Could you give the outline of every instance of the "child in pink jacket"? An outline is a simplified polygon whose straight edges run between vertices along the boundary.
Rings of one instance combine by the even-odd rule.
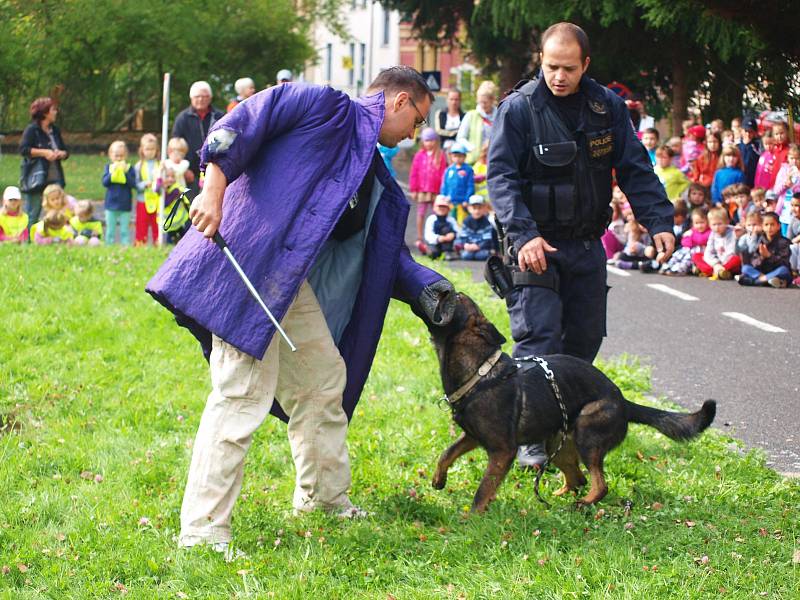
[[[409,189],[414,200],[417,204],[417,240],[416,244],[420,252],[424,253],[423,231],[426,215],[441,187],[443,175],[447,165],[444,152],[440,149],[439,137],[433,128],[426,128],[421,132],[422,147],[414,156],[409,175]]]
[[[697,255],[703,256],[711,232],[709,228],[708,217],[704,208],[699,207],[692,210],[691,215],[692,228],[684,232],[681,238],[681,246],[660,269],[660,274],[671,276],[684,276],[692,273],[693,263],[693,257]]]

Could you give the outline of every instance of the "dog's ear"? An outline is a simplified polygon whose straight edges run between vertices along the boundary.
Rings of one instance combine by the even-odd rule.
[[[479,318],[476,327],[476,332],[488,343],[494,346],[501,346],[506,342],[506,338],[501,334],[491,322],[484,318]]]

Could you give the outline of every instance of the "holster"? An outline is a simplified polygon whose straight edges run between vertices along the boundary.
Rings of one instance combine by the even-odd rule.
[[[500,222],[495,219],[495,223],[502,252],[502,256],[492,256],[486,261],[484,271],[484,278],[492,290],[502,299],[509,295],[514,288],[525,286],[535,286],[549,288],[558,293],[559,289],[559,279],[554,268],[539,274],[529,271],[521,271],[517,265],[516,253],[512,244],[506,235]]]

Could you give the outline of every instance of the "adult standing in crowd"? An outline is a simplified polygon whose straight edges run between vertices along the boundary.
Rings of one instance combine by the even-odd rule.
[[[434,126],[437,134],[439,135],[442,147],[447,153],[454,142],[465,114],[461,108],[461,92],[457,89],[450,89],[447,95],[447,104],[446,109],[441,109],[436,112],[434,119]]]
[[[200,162],[199,152],[211,127],[222,117],[223,113],[212,105],[212,88],[206,81],[196,81],[192,85],[189,92],[190,100],[190,106],[180,112],[175,119],[172,131],[172,137],[179,137],[185,139],[188,145],[188,151],[186,158],[189,162],[189,170],[193,176],[192,181],[186,180],[187,184],[196,194],[199,190]]]
[[[499,107],[489,152],[488,187],[498,220],[502,223],[516,259],[513,290],[506,298],[514,344],[514,357],[566,353],[592,363],[606,333],[606,256],[600,239],[609,220],[613,168],[619,185],[628,198],[637,220],[645,226],[653,237],[661,262],[670,256],[674,248],[673,209],[643,147],[635,135],[624,100],[585,75],[590,63],[588,36],[573,23],[559,23],[548,28],[542,36],[541,70],[536,78],[517,88]],[[543,444],[521,448],[517,460],[524,466],[539,466],[546,460]]]
[[[66,160],[69,156],[59,129],[55,124],[59,110],[56,102],[50,97],[42,97],[33,101],[30,107],[31,121],[23,132],[20,145],[20,153],[24,158],[21,172],[20,185],[25,205],[24,211],[28,214],[30,227],[39,221],[42,202],[42,192],[47,185],[55,183],[62,187],[66,185],[61,161]]]
[[[754,118],[750,117],[745,119],[742,125],[741,133],[742,139],[738,146],[742,161],[742,169],[745,176],[744,180],[747,185],[752,188],[754,184],[755,175],[759,159],[763,151],[763,148],[758,133],[758,125]]]
[[[288,69],[281,69],[276,75],[276,82],[278,85],[286,83],[289,83],[293,81],[293,77],[292,72]]]
[[[236,98],[230,101],[226,109],[226,112],[230,112],[240,103],[251,96],[256,92],[255,84],[252,78],[246,77],[237,80],[234,84],[234,88],[237,94]]]
[[[496,87],[494,83],[488,80],[481,83],[476,93],[477,101],[477,107],[465,114],[456,137],[457,141],[465,145],[468,151],[466,162],[472,166],[479,158],[482,146],[491,139],[493,123],[496,115]]]
[[[354,100],[334,88],[305,84],[277,85],[259,93],[217,123],[201,153],[207,167],[204,191],[194,199],[190,213],[194,226],[176,247],[146,289],[198,337],[209,356],[212,389],[198,429],[181,515],[180,545],[212,544],[220,551],[229,551],[231,512],[241,489],[244,460],[253,435],[270,411],[288,420],[288,434],[296,469],[293,505],[296,511],[324,510],[343,516],[362,516],[348,496],[351,479],[346,437],[348,423],[370,370],[391,296],[412,304],[436,324],[448,323],[455,309],[453,286],[437,273],[414,262],[404,241],[409,208],[405,195],[387,171],[377,151],[377,142],[392,148],[422,124],[433,98],[421,74],[409,67],[392,67],[381,72],[362,98]],[[291,352],[218,249],[209,239],[219,229],[275,316],[298,348]]]

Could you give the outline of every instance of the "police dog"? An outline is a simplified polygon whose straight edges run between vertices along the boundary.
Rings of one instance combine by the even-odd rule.
[[[454,316],[446,326],[436,326],[420,315],[427,323],[439,361],[443,387],[450,400],[454,420],[464,431],[456,442],[442,453],[432,480],[433,488],[445,488],[448,469],[457,458],[479,446],[488,452],[488,464],[472,504],[472,512],[485,511],[514,461],[518,446],[544,440],[549,454],[555,451],[561,438],[562,412],[543,369],[536,363],[522,370],[513,359],[504,353],[498,354],[505,339],[468,296],[458,293]],[[689,440],[707,428],[715,418],[716,402],[708,399],[697,413],[683,414],[637,405],[626,400],[617,386],[595,367],[579,359],[566,355],[549,355],[544,357],[555,376],[566,410],[568,425],[566,441],[552,461],[563,473],[564,484],[555,494],[559,496],[583,486],[587,481],[579,466],[579,459],[587,467],[591,481],[590,491],[577,502],[579,506],[597,503],[607,494],[608,488],[602,471],[605,455],[625,439],[629,423],[647,424],[674,440]],[[464,395],[453,402],[453,395],[467,387],[471,381],[476,381]]]

